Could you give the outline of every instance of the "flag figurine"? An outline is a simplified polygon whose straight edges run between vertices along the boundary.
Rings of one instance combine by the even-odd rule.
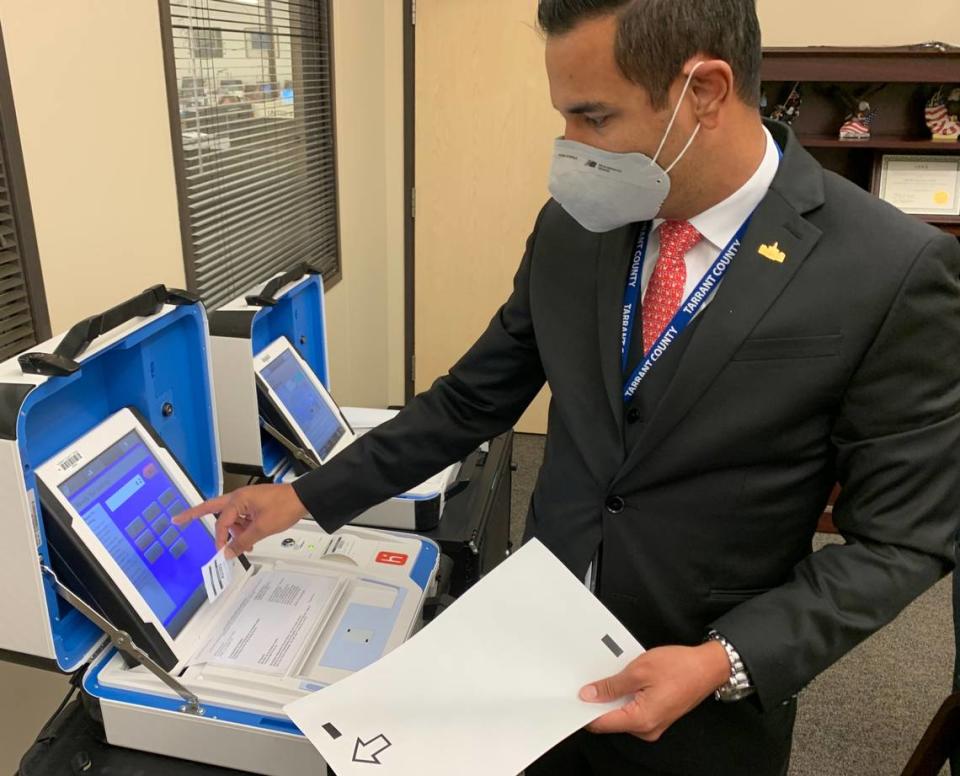
[[[926,123],[931,132],[933,140],[939,142],[957,142],[960,138],[960,88],[955,88],[945,97],[943,86],[937,91],[926,105],[925,113]]]
[[[838,85],[832,85],[827,90],[832,96],[842,103],[845,109],[845,117],[838,134],[841,141],[870,141],[873,126],[878,114],[877,110],[873,108],[870,101],[874,95],[884,88],[885,84],[874,84],[852,90]]]
[[[864,141],[871,139],[871,126],[876,116],[876,112],[872,110],[869,102],[861,100],[840,128],[839,139],[850,141]]]
[[[798,81],[793,86],[783,102],[775,106],[769,117],[774,120],[783,122],[791,126],[799,117],[803,98],[802,94],[801,85]]]
[[[772,245],[762,244],[758,251],[759,255],[773,262],[781,264],[786,260],[786,253],[780,250],[778,242],[776,242]]]

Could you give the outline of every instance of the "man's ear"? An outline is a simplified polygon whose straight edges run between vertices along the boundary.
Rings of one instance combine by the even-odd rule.
[[[693,76],[690,89],[694,97],[694,107],[697,118],[705,129],[714,129],[718,125],[722,108],[735,96],[735,81],[732,69],[728,63],[722,60],[710,59],[702,61]],[[688,65],[684,72],[689,72],[697,62],[692,60]]]

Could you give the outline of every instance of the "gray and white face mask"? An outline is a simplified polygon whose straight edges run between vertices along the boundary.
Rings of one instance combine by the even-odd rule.
[[[556,140],[548,190],[554,198],[583,228],[596,233],[608,232],[632,223],[649,221],[657,217],[671,190],[670,172],[685,155],[697,136],[701,127],[699,123],[681,152],[667,168],[663,169],[657,161],[669,137],[700,62],[691,70],[661,142],[653,159],[639,152],[621,153],[606,151],[581,143],[561,138]]]

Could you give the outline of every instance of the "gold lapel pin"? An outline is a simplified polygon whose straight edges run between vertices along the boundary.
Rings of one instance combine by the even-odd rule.
[[[759,255],[771,261],[782,264],[786,259],[786,253],[779,249],[779,243],[776,242],[772,245],[762,244],[758,251]]]

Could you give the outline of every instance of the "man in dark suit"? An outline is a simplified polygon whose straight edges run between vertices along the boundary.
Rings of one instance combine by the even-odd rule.
[[[186,514],[220,511],[218,539],[242,550],[309,513],[331,531],[382,499],[403,491],[513,425],[546,381],[552,390],[545,458],[529,511],[528,533],[544,542],[650,649],[621,674],[583,689],[584,700],[630,699],[531,767],[529,774],[785,774],[788,765],[796,694],[819,673],[879,628],[949,570],[960,495],[960,251],[957,241],[892,208],[821,168],[783,124],[763,124],[758,114],[760,35],[753,0],[539,0],[552,98],[566,122],[565,138],[557,142],[550,200],[536,222],[510,296],[479,340],[450,371],[395,418],[295,485],[244,488]],[[831,488],[838,480],[844,488],[833,516],[847,543],[811,553],[811,539]]]

